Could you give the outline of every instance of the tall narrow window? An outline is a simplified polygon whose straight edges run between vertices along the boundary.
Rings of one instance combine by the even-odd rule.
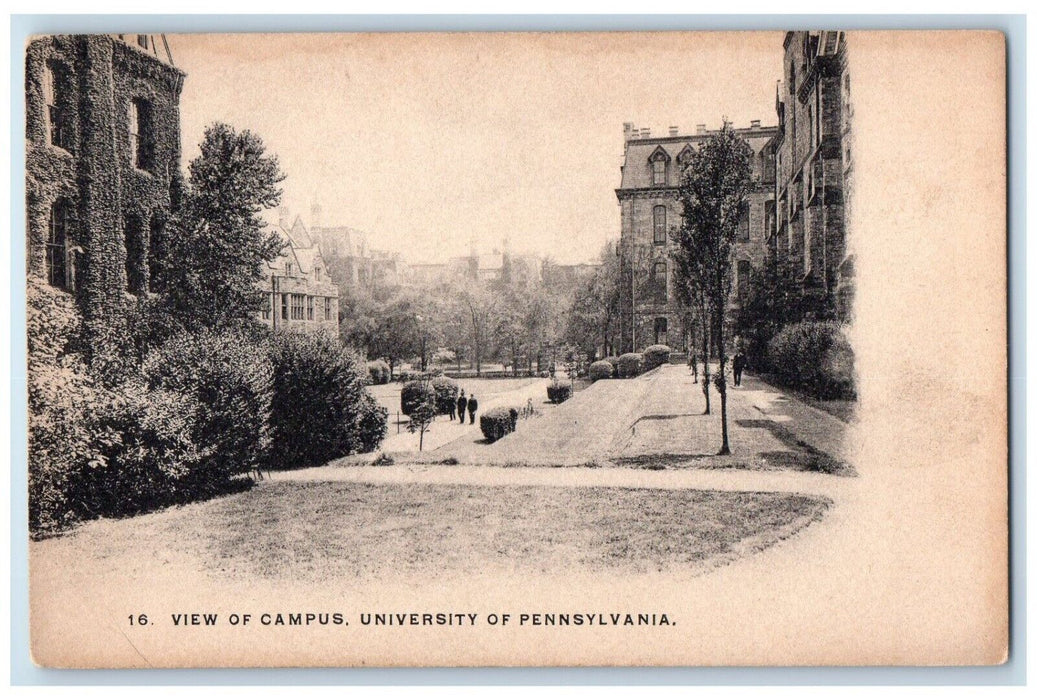
[[[748,260],[739,260],[737,263],[737,294],[739,298],[744,300],[748,294],[749,287],[750,263]]]
[[[666,185],[666,161],[660,158],[653,161],[652,165],[653,171],[653,185]]]
[[[126,254],[125,265],[127,285],[127,291],[133,294],[139,294],[146,290],[144,269],[146,264],[143,236],[143,228],[141,220],[138,216],[132,214],[126,216],[124,220],[124,241]]]
[[[739,220],[738,227],[738,239],[745,241],[751,240],[750,239],[749,213],[748,212]]]
[[[43,86],[47,124],[47,133],[50,144],[68,150],[68,135],[65,128],[64,108],[65,96],[63,92],[63,81],[60,71],[52,66],[47,66],[44,71],[43,80]]]
[[[138,169],[151,170],[151,112],[149,103],[141,99],[133,99],[129,105],[128,121],[129,135],[129,153],[132,164]]]
[[[657,262],[653,264],[652,273],[652,282],[655,287],[657,297],[662,300],[666,300],[668,292],[667,287],[667,267],[665,262]]]
[[[152,217],[150,224],[150,234],[148,240],[148,253],[147,257],[148,277],[148,287],[151,292],[164,292],[164,281],[163,266],[166,256],[165,220],[157,214]]]
[[[70,208],[66,200],[58,200],[51,207],[46,250],[46,261],[48,284],[65,289],[69,286],[67,261],[68,249],[68,237],[70,230]]]
[[[666,317],[658,317],[654,319],[654,326],[655,344],[660,345],[665,345],[667,341],[668,322]]]
[[[331,321],[331,298],[329,297],[324,299],[324,317],[326,321]]]
[[[281,317],[284,321],[289,319],[289,294],[281,294]]]
[[[314,320],[314,296],[306,296],[306,308],[307,320],[312,321]]]
[[[667,229],[667,213],[665,205],[656,205],[653,210],[653,225],[654,235],[653,240],[655,245],[662,245],[666,243]]]

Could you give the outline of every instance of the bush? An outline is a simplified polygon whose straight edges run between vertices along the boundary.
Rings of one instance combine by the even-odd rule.
[[[446,414],[456,407],[456,402],[459,392],[459,386],[454,380],[444,376],[438,376],[431,380],[431,385],[436,395],[436,409],[438,414]]]
[[[645,349],[643,353],[643,371],[647,372],[657,367],[669,362],[669,357],[672,351],[671,348],[665,345],[652,345]]]
[[[266,344],[243,332],[204,332],[195,335],[182,334],[172,338],[145,357],[141,373],[150,391],[173,391],[191,399],[197,404],[192,437],[203,458],[192,478],[203,488],[212,488],[232,476],[256,470],[265,464],[270,440],[269,430],[274,370],[267,356]]]
[[[405,415],[410,416],[426,398],[424,398],[427,394],[431,400],[436,401],[435,390],[431,383],[423,380],[413,380],[405,383],[401,390],[401,412]]]
[[[374,360],[367,362],[367,368],[369,375],[371,384],[378,385],[387,384],[390,380],[390,367],[384,360]]]
[[[511,408],[498,407],[485,412],[480,417],[480,428],[485,438],[492,442],[496,441],[515,430],[519,413],[517,409]]]
[[[617,376],[621,378],[629,378],[638,376],[641,372],[642,362],[643,359],[641,353],[626,353],[618,358],[616,365]]]
[[[435,352],[432,357],[432,363],[438,365],[446,365],[455,363],[457,358],[454,351],[446,349],[440,349]]]
[[[611,363],[603,360],[599,360],[591,364],[589,368],[589,375],[592,381],[611,378],[614,373],[614,368]]]
[[[572,387],[568,384],[557,382],[547,386],[547,395],[550,402],[557,404],[561,403],[571,397],[572,393]]]
[[[822,399],[855,398],[853,375],[853,352],[838,323],[807,321],[787,326],[772,338],[768,345],[769,362],[780,381]]]
[[[282,467],[295,467],[320,464],[343,456],[375,450],[384,438],[387,428],[387,410],[377,404],[365,388],[367,372],[362,360],[355,352],[342,347],[334,336],[326,333],[287,333],[278,333],[272,342],[270,355],[273,367],[274,391],[270,415],[271,439],[270,464]]]

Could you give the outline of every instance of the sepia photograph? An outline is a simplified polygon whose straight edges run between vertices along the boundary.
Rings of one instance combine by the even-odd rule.
[[[471,666],[994,665],[1008,658],[1008,417],[1007,409],[1005,41],[998,31],[799,31],[104,34],[33,35],[24,47],[28,529],[32,661],[46,668]]]

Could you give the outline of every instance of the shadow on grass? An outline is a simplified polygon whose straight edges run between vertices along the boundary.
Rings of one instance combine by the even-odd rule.
[[[739,427],[762,429],[768,430],[772,435],[792,451],[786,452],[763,452],[760,456],[775,466],[792,468],[841,476],[857,476],[857,472],[850,464],[816,448],[809,444],[796,438],[792,432],[776,421],[765,419],[742,419],[734,421]]]

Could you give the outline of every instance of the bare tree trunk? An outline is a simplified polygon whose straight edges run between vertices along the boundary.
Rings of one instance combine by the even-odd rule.
[[[701,322],[702,330],[703,374],[702,390],[704,395],[706,404],[704,414],[707,415],[711,413],[710,398],[710,383],[709,364],[710,338],[709,325],[706,319],[706,315],[705,304],[702,304],[702,318]]]
[[[728,430],[725,369],[726,361],[726,351],[724,341],[724,311],[722,304],[717,312],[716,332],[719,368],[716,382],[721,401],[722,445],[717,455],[730,455]]]

